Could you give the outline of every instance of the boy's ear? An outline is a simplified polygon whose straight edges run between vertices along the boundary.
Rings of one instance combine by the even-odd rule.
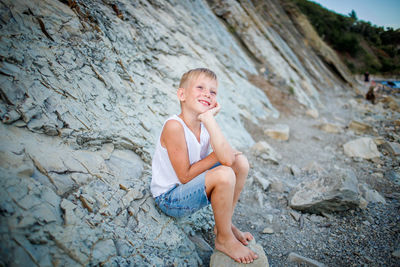
[[[180,102],[181,100],[181,102],[185,100],[185,89],[183,88],[179,88],[177,92],[177,95]]]

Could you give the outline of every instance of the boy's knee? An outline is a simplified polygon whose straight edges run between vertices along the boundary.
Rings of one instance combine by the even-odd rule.
[[[217,170],[216,170],[218,174],[217,173],[218,181],[220,184],[233,185],[234,186],[236,177],[234,172],[232,168],[225,166],[219,166]]]

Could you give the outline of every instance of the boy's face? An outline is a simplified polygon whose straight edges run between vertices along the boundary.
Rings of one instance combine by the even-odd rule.
[[[188,86],[185,88],[179,88],[178,92],[178,96],[183,105],[192,109],[198,113],[202,113],[210,109],[215,107],[217,102],[216,98],[217,96],[217,81],[208,77],[201,73],[198,77],[193,79],[188,82]]]

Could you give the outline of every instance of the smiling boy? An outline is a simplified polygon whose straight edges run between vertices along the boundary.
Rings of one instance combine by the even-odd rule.
[[[172,116],[165,122],[153,157],[151,191],[156,203],[163,212],[172,217],[179,217],[188,215],[211,203],[214,215],[216,236],[215,243],[216,249],[221,251],[238,262],[245,263],[253,262],[258,256],[246,246],[253,237],[250,233],[241,231],[232,224],[232,216],[249,171],[249,165],[245,156],[232,148],[223,135],[214,117],[221,108],[216,99],[218,90],[218,84],[216,74],[208,69],[200,68],[188,71],[182,77],[177,94],[181,107],[181,114]],[[213,150],[209,155],[210,144]]]

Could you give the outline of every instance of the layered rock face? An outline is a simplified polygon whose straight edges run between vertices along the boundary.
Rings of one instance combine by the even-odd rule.
[[[231,143],[237,148],[247,149],[255,142],[244,126],[244,119],[256,123],[268,117],[278,117],[279,113],[262,91],[247,80],[249,74],[257,75],[259,66],[266,68],[270,78],[283,88],[292,88],[299,102],[312,109],[317,109],[319,85],[333,84],[337,79],[311,49],[304,46],[300,52],[293,49],[300,35],[293,24],[280,26],[281,32],[271,27],[264,15],[257,14],[256,5],[230,1],[95,1],[7,0],[1,4],[0,77],[1,142],[0,147],[1,187],[1,264],[6,265],[34,266],[119,265],[195,266],[202,264],[194,243],[186,236],[195,230],[211,231],[212,213],[207,209],[187,220],[176,221],[160,213],[155,206],[149,190],[151,156],[164,119],[180,111],[175,94],[181,75],[190,68],[207,67],[217,72],[219,80],[219,101],[223,108],[217,119]],[[289,21],[278,1],[270,1],[264,10],[274,10],[271,20],[279,14]]]

